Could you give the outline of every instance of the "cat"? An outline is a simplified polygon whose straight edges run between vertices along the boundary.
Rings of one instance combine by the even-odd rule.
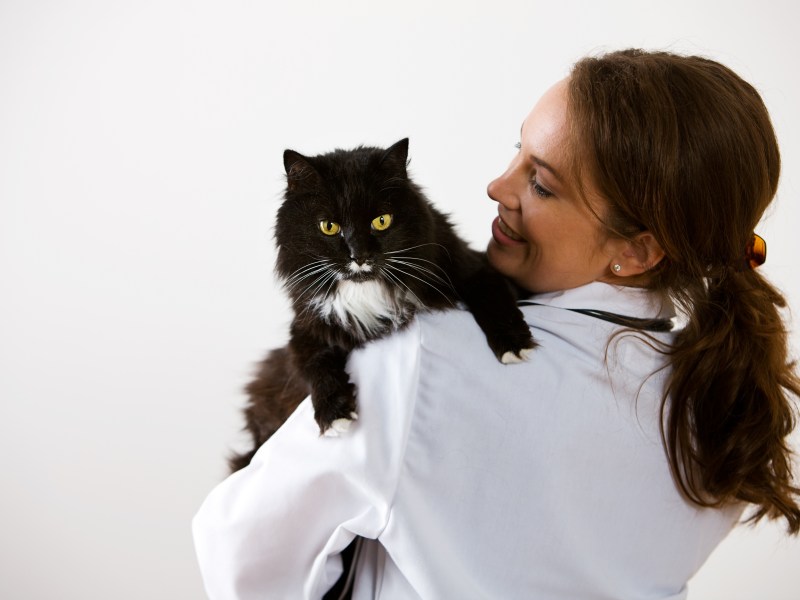
[[[447,217],[431,204],[407,174],[408,138],[385,149],[365,146],[308,157],[288,149],[283,154],[287,183],[284,200],[277,213],[275,235],[278,251],[275,270],[290,296],[294,312],[288,345],[270,352],[245,390],[249,397],[244,416],[255,447],[229,460],[233,472],[247,465],[257,449],[272,435],[304,398],[310,394],[320,434],[335,435],[346,431],[357,416],[355,390],[344,369],[349,353],[354,349],[406,326],[417,312],[449,308],[463,301],[481,328],[493,353],[504,363],[526,360],[536,344],[516,304],[517,291],[505,278],[491,268],[484,253],[472,249],[457,235]]]

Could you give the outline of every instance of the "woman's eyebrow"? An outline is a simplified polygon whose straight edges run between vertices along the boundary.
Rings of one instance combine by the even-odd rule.
[[[531,153],[530,157],[533,162],[539,167],[548,170],[552,175],[558,182],[563,183],[563,180],[559,174],[550,164],[543,160],[532,154]],[[524,126],[524,121],[520,128],[520,141],[522,138],[522,134]]]
[[[554,178],[558,181],[563,183],[562,179],[558,172],[549,164],[543,160],[535,156],[531,155],[531,158],[536,165],[541,168],[548,170]]]

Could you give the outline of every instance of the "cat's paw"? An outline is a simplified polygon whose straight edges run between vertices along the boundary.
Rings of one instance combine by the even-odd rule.
[[[490,341],[490,346],[498,360],[503,364],[515,364],[524,362],[531,358],[535,349],[538,345],[532,336],[526,324],[525,323],[524,329],[520,326],[503,332]]]
[[[338,437],[348,432],[353,422],[359,418],[356,412],[350,413],[350,418],[340,418],[336,419],[331,423],[329,428],[324,431],[323,435],[327,437]]]
[[[533,347],[529,348],[524,348],[515,352],[510,350],[505,352],[500,358],[500,362],[504,364],[514,364],[527,361],[533,353],[534,349]]]
[[[350,429],[352,422],[357,419],[357,411],[355,395],[355,387],[352,383],[348,382],[331,393],[316,397],[312,396],[312,402],[315,408],[315,417],[320,429],[320,434],[334,437],[346,432]]]

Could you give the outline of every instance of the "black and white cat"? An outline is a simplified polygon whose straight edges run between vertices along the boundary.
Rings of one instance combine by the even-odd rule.
[[[271,351],[246,389],[250,399],[245,414],[255,448],[230,460],[233,471],[247,465],[258,447],[283,423],[304,397],[310,394],[320,432],[330,435],[345,431],[357,416],[355,391],[344,369],[349,353],[355,348],[406,326],[417,312],[448,308],[462,301],[473,314],[495,355],[504,363],[524,360],[536,345],[516,303],[516,293],[511,284],[489,266],[484,253],[472,250],[458,237],[446,216],[436,210],[407,175],[408,139],[403,139],[389,148],[361,147],[308,157],[288,149],[283,156],[288,181],[284,201],[278,212],[275,233],[278,250],[276,270],[291,298],[294,313],[288,346]]]

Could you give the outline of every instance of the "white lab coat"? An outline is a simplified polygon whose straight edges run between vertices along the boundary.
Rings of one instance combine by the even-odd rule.
[[[320,437],[308,399],[259,451],[250,466],[226,479],[211,492],[194,520],[195,544],[206,588],[211,600],[318,599],[338,577],[342,564],[337,554],[357,535],[369,538],[359,558],[354,599],[680,599],[686,597],[686,582],[739,519],[741,506],[721,510],[699,509],[680,497],[671,477],[659,433],[663,357],[632,334],[608,340],[621,327],[564,308],[587,308],[646,318],[672,316],[671,306],[644,290],[593,283],[580,288],[534,298],[543,305],[522,308],[540,346],[526,364],[502,365],[495,359],[469,312],[456,310],[420,315],[408,328],[353,353],[347,367],[358,390],[360,418],[349,433],[339,438]]]

